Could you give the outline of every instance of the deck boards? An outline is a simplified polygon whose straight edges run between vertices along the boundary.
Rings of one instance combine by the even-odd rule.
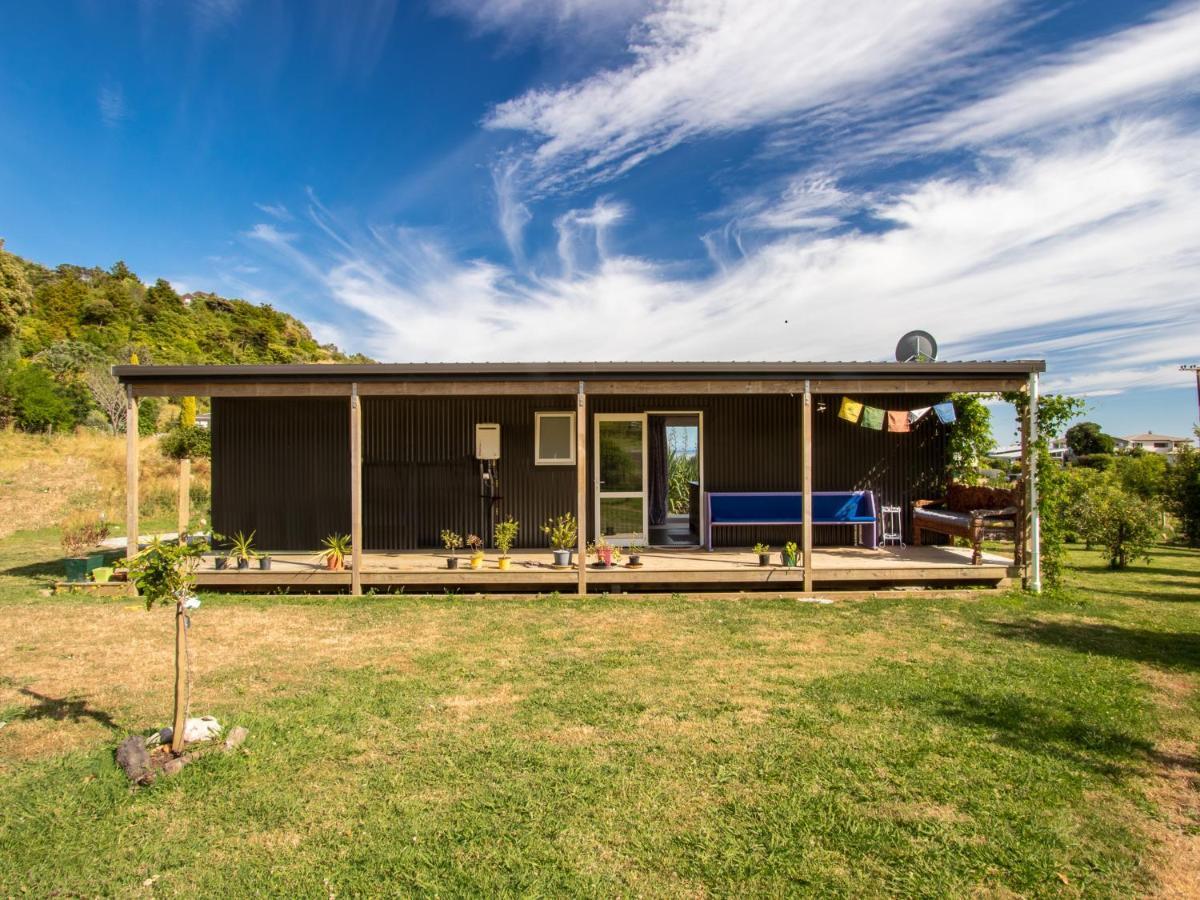
[[[575,569],[553,569],[548,550],[514,550],[510,571],[498,571],[495,552],[489,554],[482,570],[469,570],[465,556],[460,558],[460,569],[446,569],[446,553],[430,551],[364,554],[361,569],[363,587],[391,589],[413,587],[491,592],[546,589],[573,590],[579,577]],[[982,566],[970,566],[970,550],[950,547],[908,547],[904,548],[838,548],[813,551],[813,583],[818,584],[935,584],[966,583],[999,584],[1020,575],[1010,558],[985,553]],[[773,587],[800,590],[805,582],[802,568],[785,568],[777,564],[760,568],[757,556],[748,550],[705,550],[653,549],[642,553],[642,567],[634,570],[623,565],[608,569],[588,568],[588,583],[602,590],[621,587],[644,590],[671,590],[673,586]],[[271,570],[216,570],[209,556],[196,574],[200,587],[243,590],[306,589],[325,591],[350,588],[350,571],[332,572],[323,568],[313,554],[273,554]]]

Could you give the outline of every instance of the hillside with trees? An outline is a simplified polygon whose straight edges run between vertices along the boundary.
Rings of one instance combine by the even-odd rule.
[[[65,265],[49,268],[6,252],[0,239],[0,425],[12,425],[27,431],[63,430],[83,423],[119,431],[121,414],[110,401],[114,383],[107,368],[114,363],[169,364],[254,364],[359,361],[370,362],[363,356],[346,356],[336,346],[319,344],[301,321],[272,307],[201,292],[180,296],[165,279],[147,286],[121,261],[106,269]]]

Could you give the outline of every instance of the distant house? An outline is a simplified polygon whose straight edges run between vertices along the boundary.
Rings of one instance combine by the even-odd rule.
[[[201,413],[196,415],[195,422],[196,426],[203,429],[209,429],[211,425],[211,413]]]
[[[1194,447],[1194,442],[1192,438],[1157,434],[1150,432],[1114,438],[1115,445],[1118,450],[1128,451],[1137,449],[1170,457],[1187,448]]]
[[[1021,459],[1022,449],[1020,444],[998,447],[987,454],[989,458],[1017,461]],[[1064,438],[1055,438],[1051,440],[1049,450],[1051,457],[1060,462],[1067,460],[1071,455]]]

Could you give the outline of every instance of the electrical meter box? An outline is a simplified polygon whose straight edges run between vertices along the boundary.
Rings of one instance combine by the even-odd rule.
[[[500,458],[500,425],[496,423],[477,423],[475,427],[475,457],[480,460],[496,460]]]

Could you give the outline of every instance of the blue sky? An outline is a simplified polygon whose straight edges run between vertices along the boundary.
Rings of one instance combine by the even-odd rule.
[[[107,265],[122,257],[143,277],[268,302],[302,316],[320,337],[385,360],[578,359],[888,359],[900,333],[921,326],[940,337],[943,358],[1048,358],[1048,389],[1086,394],[1107,430],[1188,433],[1197,416],[1194,382],[1177,368],[1200,354],[1200,2],[1001,2],[997,0],[862,0],[856,3],[689,0],[436,0],[432,2],[94,1],[6,5],[0,39],[0,233],[13,251],[41,261]]]

